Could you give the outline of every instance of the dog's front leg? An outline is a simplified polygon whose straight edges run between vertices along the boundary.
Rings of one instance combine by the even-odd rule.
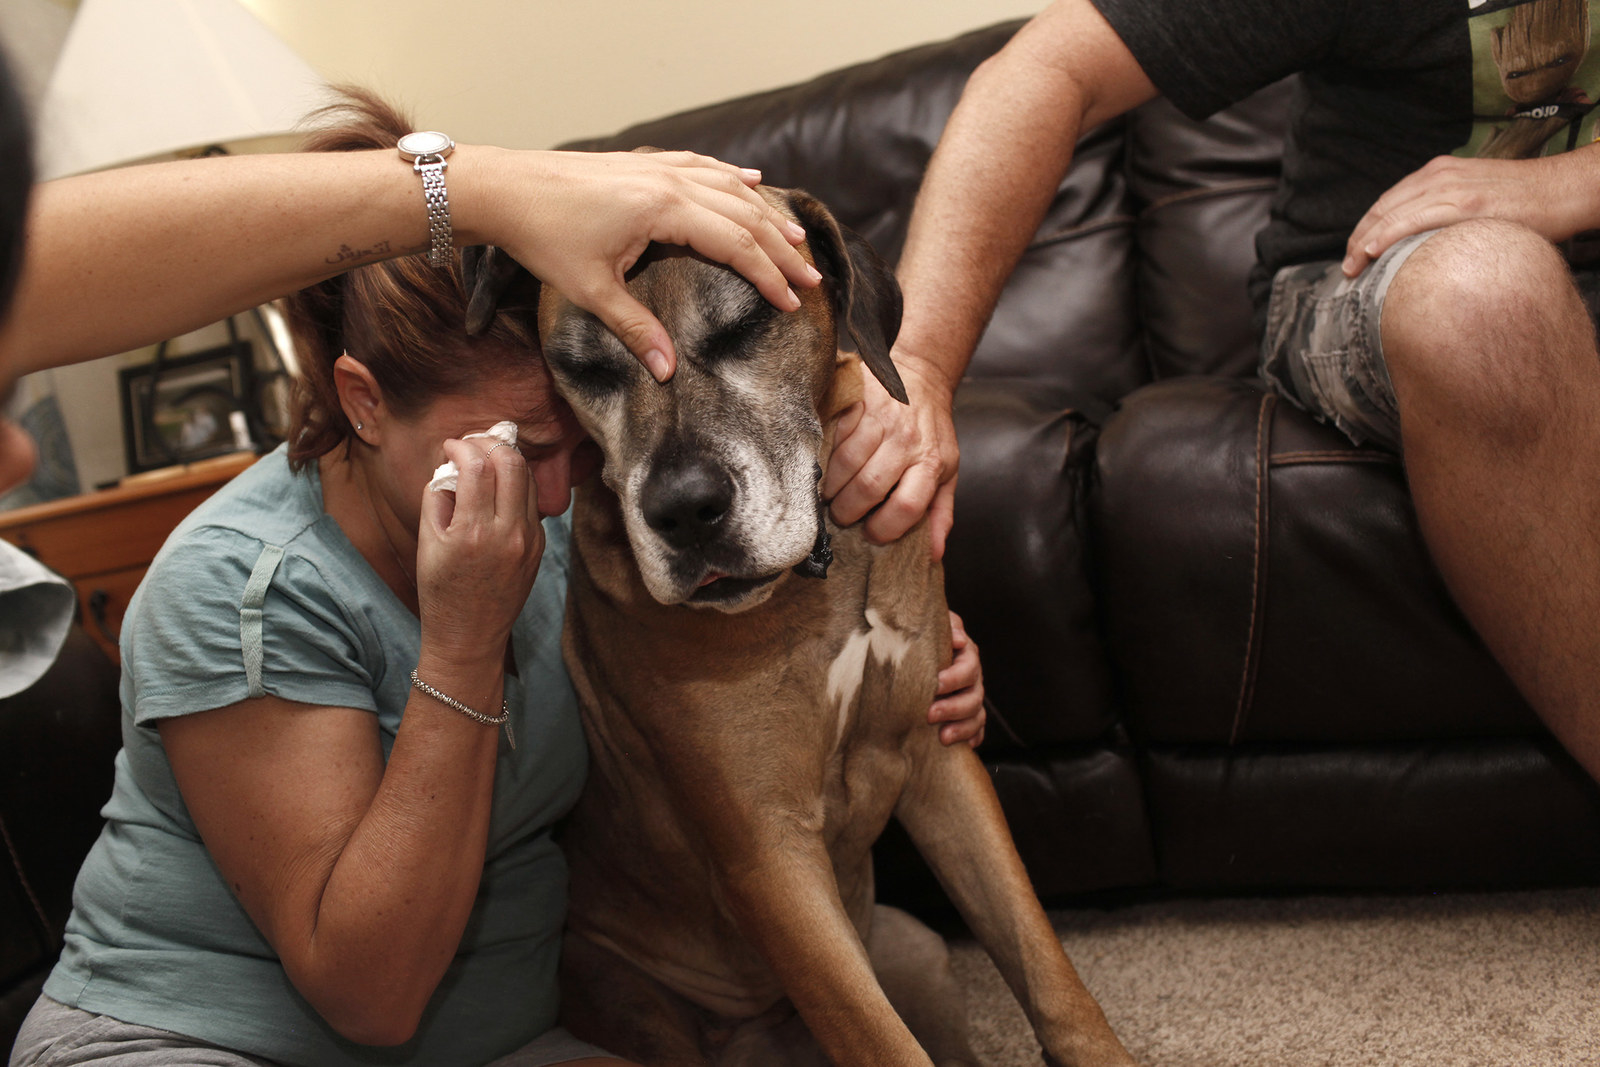
[[[743,830],[716,834],[721,842],[713,843],[720,887],[741,930],[763,955],[831,1062],[841,1067],[930,1067],[930,1059],[892,1007],[878,983],[867,952],[841,901],[831,859],[818,834],[778,814],[743,822]],[[723,811],[724,828],[732,822]]]
[[[895,812],[1024,1008],[1049,1061],[1065,1067],[1127,1067],[1135,1062],[1114,1034],[1103,1013],[1069,961],[1034,892],[1013,843],[991,783],[979,760],[966,746],[942,747],[930,741],[916,757],[912,776]]]

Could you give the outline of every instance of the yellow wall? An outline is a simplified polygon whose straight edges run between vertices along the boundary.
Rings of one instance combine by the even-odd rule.
[[[632,123],[746,93],[797,82],[841,66],[1034,12],[1043,0],[816,0],[801,4],[754,0],[240,0],[329,82],[350,81],[372,88],[406,108],[421,126],[443,129],[460,141],[543,149],[576,137],[610,133]],[[117,410],[116,371],[123,364],[147,360],[145,353],[111,357],[53,372],[85,489],[125,474],[119,421],[105,416]],[[31,96],[41,90],[77,0],[0,0],[0,39],[29,62],[19,71]],[[214,332],[181,340],[185,350],[218,342]]]
[[[814,0],[802,3],[746,0],[241,0],[329,81],[352,81],[368,86],[408,108],[421,125],[443,129],[459,140],[531,148],[549,147],[573,137],[610,133],[634,122],[745,93],[800,81],[830,69],[1037,11],[1043,0]]]

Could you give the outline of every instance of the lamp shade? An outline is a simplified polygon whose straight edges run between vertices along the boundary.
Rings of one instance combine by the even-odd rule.
[[[312,109],[324,102],[322,79],[237,0],[82,0],[39,108],[37,134],[37,176],[42,180],[163,156],[171,153],[287,133]]]

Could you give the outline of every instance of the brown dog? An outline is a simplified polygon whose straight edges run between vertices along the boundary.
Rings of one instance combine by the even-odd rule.
[[[800,312],[781,315],[740,275],[682,250],[653,249],[629,277],[629,290],[667,325],[679,354],[675,378],[658,384],[598,321],[547,288],[540,301],[541,340],[559,388],[606,456],[601,480],[578,490],[565,647],[590,742],[591,774],[564,842],[572,869],[570,921],[563,962],[564,1020],[571,1031],[644,1064],[975,1064],[942,940],[906,914],[874,904],[870,849],[891,816],[899,818],[1021,1001],[1048,1056],[1063,1065],[1132,1063],[1071,966],[1029,885],[985,770],[967,746],[943,747],[925,717],[951,646],[940,566],[932,561],[925,524],[888,547],[828,523],[817,489],[836,417],[860,397],[862,363],[904,400],[888,351],[899,323],[900,293],[886,265],[809,195],[763,188],[765,197],[803,225],[824,285],[804,294]],[[480,316],[507,277],[490,263],[478,270]],[[838,354],[846,323],[861,359]]]

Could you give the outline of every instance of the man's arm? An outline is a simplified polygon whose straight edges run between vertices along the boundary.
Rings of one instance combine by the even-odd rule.
[[[824,482],[836,521],[850,524],[883,502],[867,521],[868,536],[881,542],[897,538],[931,509],[935,555],[941,555],[951,522],[958,455],[951,413],[952,396],[1008,277],[1047,210],[1082,132],[1155,96],[1155,89],[1119,37],[1089,0],[1057,0],[973,73],[933,156],[912,216],[899,274],[905,294],[905,315],[893,356],[912,401],[908,408],[895,403],[872,381],[862,410],[847,419]]]

